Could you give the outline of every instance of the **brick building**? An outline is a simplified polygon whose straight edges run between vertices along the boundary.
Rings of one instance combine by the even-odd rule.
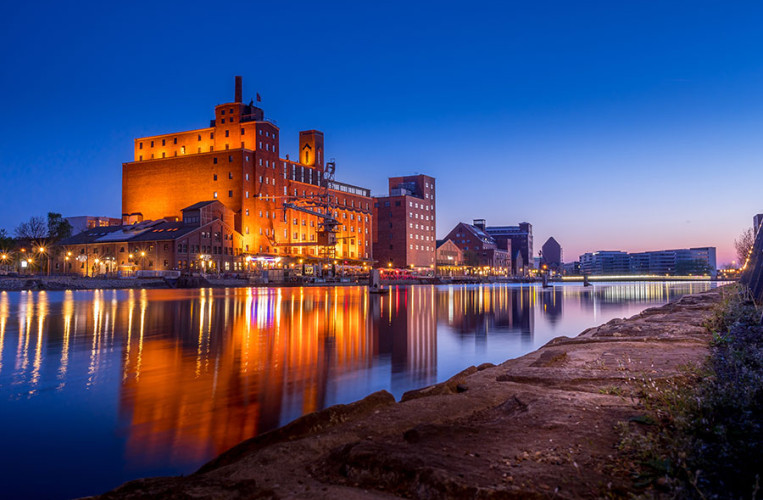
[[[202,270],[214,272],[239,271],[245,268],[243,245],[243,236],[233,228],[234,213],[217,200],[197,203],[181,210],[182,219],[169,221],[164,219],[117,226],[95,227],[58,243],[64,249],[54,267],[56,271],[87,276],[117,273],[128,275],[140,270]]]
[[[451,275],[455,273],[459,273],[462,269],[463,263],[463,252],[453,241],[448,239],[449,240],[440,240],[437,242],[436,257],[437,274],[444,274]]]
[[[496,242],[499,248],[510,251],[512,258],[512,264],[516,274],[527,274],[532,267],[534,262],[532,224],[523,222],[516,226],[486,226],[484,219],[481,222],[481,229],[492,237]]]
[[[389,195],[374,198],[373,213],[373,249],[377,267],[394,267],[433,268],[435,264],[436,240],[435,179],[425,175],[410,176],[389,178]]]
[[[500,249],[495,240],[478,226],[480,220],[476,220],[474,225],[460,223],[446,236],[445,240],[450,240],[463,251],[463,262],[465,266],[476,268],[489,268],[489,272],[495,274],[510,275],[512,271],[511,262],[511,250]]]
[[[233,228],[242,235],[244,252],[260,256],[331,257],[360,263],[371,259],[372,203],[369,190],[334,181],[334,162],[325,162],[323,134],[315,129],[299,133],[299,157],[298,161],[280,157],[280,130],[274,123],[264,117],[264,111],[253,103],[243,104],[241,78],[236,76],[235,101],[215,106],[215,117],[207,128],[134,139],[134,161],[123,164],[123,191],[122,204],[123,220],[131,222],[152,219],[178,219],[182,208],[203,200],[218,200],[234,212]],[[338,231],[336,247],[319,245],[319,235],[325,216],[334,217]]]

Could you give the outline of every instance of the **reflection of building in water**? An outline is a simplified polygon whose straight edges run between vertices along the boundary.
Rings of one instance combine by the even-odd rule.
[[[154,299],[136,304],[130,310],[132,328],[127,335],[121,403],[121,415],[130,421],[127,450],[130,460],[141,463],[188,462],[203,460],[263,431],[277,427],[285,414],[288,420],[325,406],[329,371],[346,372],[370,364],[365,292],[358,289],[301,289],[285,294],[279,289],[249,290],[245,296],[229,290],[223,298],[202,290],[197,300],[157,305]]]
[[[536,302],[536,289],[532,287],[519,287],[492,285],[479,285],[481,286],[451,287],[439,291],[438,300],[438,316],[441,321],[445,321],[460,333],[471,336],[484,337],[490,332],[521,332],[523,339],[531,340],[534,329],[534,318],[533,307]]]
[[[435,383],[437,373],[437,336],[435,308],[435,287],[392,287],[388,294],[371,297],[371,306],[373,321],[374,355],[390,356],[391,362],[392,389],[418,387]]]
[[[562,287],[555,287],[551,289],[542,289],[538,291],[539,303],[539,308],[542,314],[546,317],[553,326],[561,319],[563,312],[563,294]]]
[[[686,283],[654,282],[632,282],[608,285],[604,284],[598,284],[590,288],[568,287],[563,287],[565,297],[578,296],[582,307],[589,309],[606,308],[618,308],[625,302],[632,304],[639,304],[661,302],[673,300],[685,294],[699,293],[708,289],[708,282]]]

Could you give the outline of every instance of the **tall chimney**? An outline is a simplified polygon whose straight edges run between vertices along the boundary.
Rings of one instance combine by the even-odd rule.
[[[242,77],[240,76],[235,76],[235,98],[234,102],[239,103],[243,102],[242,101]]]

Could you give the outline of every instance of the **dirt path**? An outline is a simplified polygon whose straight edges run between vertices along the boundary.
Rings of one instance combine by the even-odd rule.
[[[683,364],[702,361],[707,355],[709,335],[702,325],[722,293],[718,289],[685,297],[674,303],[647,310],[627,320],[615,320],[573,338],[559,337],[535,352],[497,366],[473,367],[443,383],[406,394],[398,404],[390,394],[382,391],[350,405],[339,405],[301,418],[283,428],[241,443],[188,477],[143,479],[128,483],[100,498],[206,498],[391,498],[397,496],[416,498],[571,498],[625,495],[631,488],[630,478],[615,466],[617,435],[614,424],[639,414],[638,402],[628,396],[635,380],[675,377]]]

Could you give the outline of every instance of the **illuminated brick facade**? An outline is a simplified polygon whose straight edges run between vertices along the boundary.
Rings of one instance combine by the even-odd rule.
[[[233,212],[218,201],[206,201],[182,209],[182,220],[156,220],[118,226],[96,227],[59,242],[63,250],[55,264],[55,269],[64,273],[91,276],[120,273],[129,276],[136,271],[201,270],[216,272],[240,271],[245,269],[242,235],[233,229]]]
[[[305,206],[323,214],[325,209],[315,207],[313,202],[322,201],[327,187],[331,200],[331,210],[339,222],[335,258],[352,261],[363,261],[371,258],[371,199],[369,190],[326,179],[322,132],[314,130],[299,132],[300,161],[279,158],[280,132],[277,126],[264,118],[264,111],[252,103],[241,103],[241,83],[237,76],[235,102],[215,106],[215,117],[208,128],[135,139],[134,161],[123,164],[122,205],[123,218],[130,221],[180,217],[180,209],[199,201],[217,199],[235,213],[234,227],[244,237],[244,251],[248,254],[317,257],[321,253],[317,243],[321,217],[283,206],[284,201]]]
[[[395,267],[434,268],[436,247],[435,192],[435,179],[425,175],[389,178],[389,196],[374,197],[374,216],[373,233],[374,257],[377,267]]]

